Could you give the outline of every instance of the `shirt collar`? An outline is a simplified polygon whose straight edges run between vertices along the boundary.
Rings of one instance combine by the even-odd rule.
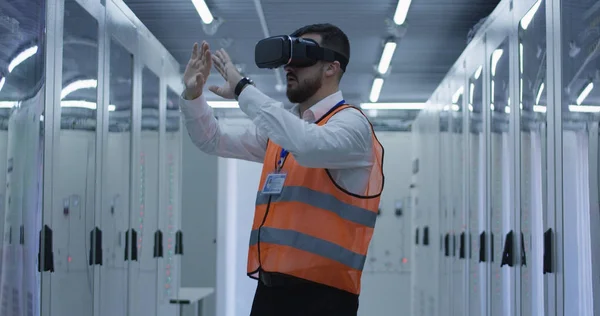
[[[343,100],[343,96],[341,91],[337,91],[318,102],[303,113],[302,119],[309,122],[314,123],[328,112],[338,103]],[[299,107],[300,106],[296,105],[291,109],[293,113],[299,114]]]

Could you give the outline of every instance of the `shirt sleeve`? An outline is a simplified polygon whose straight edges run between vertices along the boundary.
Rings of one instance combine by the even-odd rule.
[[[367,167],[372,166],[372,129],[366,117],[356,109],[346,109],[336,114],[324,126],[308,123],[284,108],[282,103],[272,99],[261,92],[253,86],[247,86],[239,96],[240,109],[246,113],[254,123],[259,131],[275,143],[289,151],[300,165],[311,168],[341,169]]]
[[[233,158],[246,160],[263,163],[267,144],[267,137],[259,131],[255,124],[251,122],[246,122],[237,124],[233,123],[226,123],[216,119],[212,110],[203,95],[194,100],[187,100],[180,96],[180,105],[184,118],[186,128],[192,141],[199,149],[208,154],[215,155],[226,158]]]

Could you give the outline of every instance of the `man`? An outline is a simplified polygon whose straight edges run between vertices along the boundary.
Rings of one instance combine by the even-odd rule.
[[[317,24],[300,28],[290,38],[299,38],[323,52],[311,66],[285,66],[288,100],[297,104],[291,111],[284,109],[283,104],[264,95],[236,70],[227,53],[221,49],[212,54],[206,41],[199,50],[196,43],[184,75],[185,91],[182,97],[181,106],[192,141],[204,152],[230,158],[243,159],[263,163],[263,170],[258,191],[248,259],[248,276],[259,280],[250,316],[346,316],[357,315],[362,270],[375,223],[380,195],[383,188],[383,150],[368,120],[360,110],[345,103],[339,85],[350,55],[349,39],[338,27],[328,24]],[[226,81],[221,87],[211,86],[209,90],[226,99],[238,99],[240,109],[253,121],[244,126],[231,126],[216,120],[202,93],[213,64]]]

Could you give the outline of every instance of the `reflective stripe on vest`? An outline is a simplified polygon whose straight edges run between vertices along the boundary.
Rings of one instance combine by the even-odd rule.
[[[299,232],[268,227],[262,227],[260,230],[260,242],[274,244],[278,245],[294,247],[298,249],[316,254],[329,259],[337,261],[356,270],[362,270],[365,264],[366,256],[353,252],[333,243],[308,235]],[[258,244],[258,230],[252,230],[250,238],[250,246]]]
[[[297,186],[286,186],[280,195],[272,196],[270,202],[301,202],[315,207],[321,209],[333,212],[342,218],[352,222],[372,228],[374,229],[377,217],[377,213],[355,206],[340,201],[331,195],[313,190],[309,188]],[[263,194],[259,191],[257,195],[256,204],[258,206],[268,204],[270,195]]]

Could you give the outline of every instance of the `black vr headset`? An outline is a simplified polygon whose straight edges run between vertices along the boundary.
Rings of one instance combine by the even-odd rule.
[[[293,67],[308,67],[316,64],[318,60],[331,62],[337,61],[341,64],[341,68],[345,73],[348,59],[341,54],[330,49],[320,47],[318,43],[311,39],[282,35],[280,36],[275,36],[264,39],[258,42],[255,47],[255,62],[258,68],[265,68],[272,69],[287,65]]]

